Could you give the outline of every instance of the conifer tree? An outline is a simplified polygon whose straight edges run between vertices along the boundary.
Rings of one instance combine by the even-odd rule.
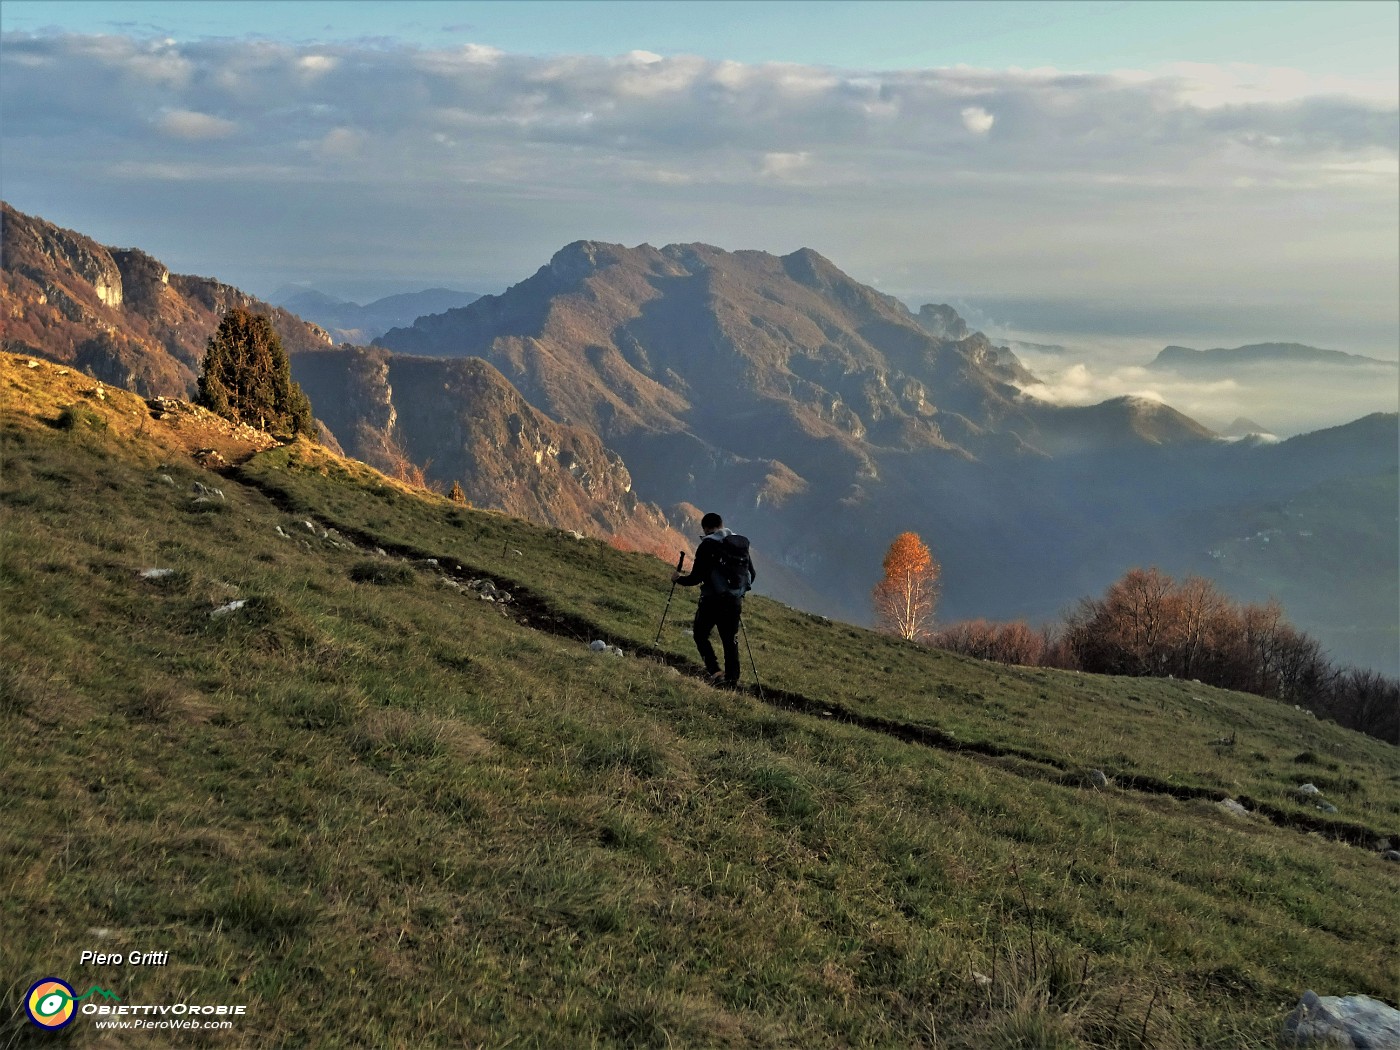
[[[289,360],[268,318],[236,306],[224,316],[216,333],[209,338],[199,383],[199,403],[225,418],[276,433],[314,435],[315,430],[310,402],[298,384],[291,379]]]

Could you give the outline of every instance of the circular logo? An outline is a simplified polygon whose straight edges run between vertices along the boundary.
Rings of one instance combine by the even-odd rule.
[[[32,985],[25,998],[26,1011],[31,1021],[42,1028],[51,1029],[60,1029],[71,1023],[75,1015],[75,991],[69,984],[57,978],[47,977]]]

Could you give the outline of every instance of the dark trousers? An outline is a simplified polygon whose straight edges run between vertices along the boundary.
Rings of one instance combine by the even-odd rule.
[[[742,604],[740,599],[723,596],[706,596],[701,598],[698,604],[693,626],[693,635],[697,649],[709,674],[715,674],[720,668],[709,636],[712,630],[717,627],[723,651],[725,679],[730,683],[738,683],[740,676],[740,661],[737,640]]]

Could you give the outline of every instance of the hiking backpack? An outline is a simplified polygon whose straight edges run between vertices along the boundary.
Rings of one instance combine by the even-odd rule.
[[[749,558],[750,542],[745,536],[730,534],[717,541],[717,551],[714,569],[711,574],[711,584],[717,593],[741,599],[751,589],[752,583],[751,563]]]

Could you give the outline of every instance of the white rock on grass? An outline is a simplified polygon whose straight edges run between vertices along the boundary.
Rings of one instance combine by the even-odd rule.
[[[1382,1050],[1400,1047],[1400,1012],[1382,1002],[1363,995],[1321,997],[1309,989],[1284,1023],[1286,1045],[1300,1047],[1333,1048],[1353,1048],[1357,1050]]]
[[[1250,812],[1240,803],[1236,800],[1228,798],[1219,803],[1220,807],[1226,812],[1236,817],[1247,818],[1250,816]]]
[[[602,652],[607,651],[609,647],[606,642],[599,640],[595,640],[591,642],[589,647],[591,651],[598,652]]]
[[[1309,796],[1316,796],[1322,794],[1321,790],[1311,783],[1306,783],[1299,786],[1295,789],[1297,794]]]
[[[176,570],[168,568],[149,568],[139,571],[140,577],[144,579],[162,579],[174,575]]]
[[[1093,785],[1097,789],[1102,790],[1107,788],[1109,784],[1109,779],[1103,771],[1098,769],[1091,769],[1089,773],[1090,779]]]
[[[210,616],[212,618],[224,616],[232,613],[244,607],[247,603],[248,599],[236,599],[211,611]]]

